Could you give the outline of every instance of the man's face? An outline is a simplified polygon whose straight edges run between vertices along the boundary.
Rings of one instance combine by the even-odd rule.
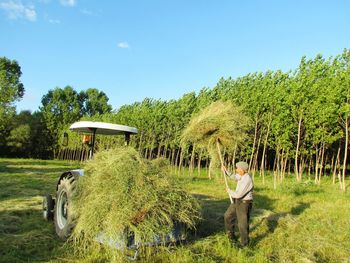
[[[243,176],[245,173],[245,171],[241,168],[236,168],[236,172],[240,175]]]

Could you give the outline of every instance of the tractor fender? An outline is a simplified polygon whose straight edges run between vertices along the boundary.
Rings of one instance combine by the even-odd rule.
[[[72,170],[64,172],[60,177],[56,185],[56,192],[58,189],[58,185],[59,185],[61,180],[66,177],[68,178],[73,177],[77,180],[79,179],[79,177],[84,175],[84,170],[82,169],[75,169],[77,170]]]

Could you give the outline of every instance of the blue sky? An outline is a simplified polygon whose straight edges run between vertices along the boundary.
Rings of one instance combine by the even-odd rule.
[[[17,110],[37,110],[41,103],[41,99],[50,89],[70,85],[78,91],[93,87],[104,91],[110,99],[110,103],[115,110],[122,105],[142,100],[146,97],[166,99],[178,98],[187,92],[198,91],[203,87],[213,87],[221,77],[238,77],[251,72],[281,69],[286,70],[297,68],[300,58],[304,55],[310,58],[320,53],[327,57],[340,54],[344,48],[350,48],[350,1],[277,0],[273,1],[197,0],[178,1],[152,0],[143,1],[127,0],[94,1],[80,0],[0,0],[0,55],[19,61],[23,74],[21,79],[26,89],[25,97],[17,104]]]

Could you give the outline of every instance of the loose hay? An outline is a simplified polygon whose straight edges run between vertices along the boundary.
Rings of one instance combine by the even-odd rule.
[[[200,217],[199,204],[192,196],[186,193],[169,173],[168,163],[165,159],[150,161],[141,158],[137,152],[129,146],[101,152],[96,154],[93,160],[86,163],[85,174],[79,181],[75,197],[72,203],[72,210],[77,221],[72,237],[79,249],[89,247],[97,236],[103,235],[105,240],[116,240],[122,237],[129,237],[133,234],[138,242],[153,242],[155,236],[163,237],[173,229],[175,223],[180,223],[189,228],[195,228],[196,222]]]
[[[246,132],[248,128],[249,120],[238,107],[234,106],[230,101],[215,101],[191,119],[186,129],[183,131],[181,140],[185,144],[195,144],[196,147],[203,148],[207,150],[211,160],[211,164],[210,167],[218,167],[220,163],[219,161],[221,157],[221,150],[218,149],[220,144],[225,147],[229,151],[233,151],[235,147],[238,147],[246,138]]]
[[[224,164],[220,145],[223,145],[228,151],[233,149],[243,142],[246,137],[246,131],[248,127],[248,118],[236,107],[230,101],[216,101],[201,111],[198,115],[193,117],[187,127],[183,132],[182,137],[182,142],[185,144],[191,143],[202,148],[207,149],[211,160],[209,170],[219,165],[219,159],[222,167]],[[228,189],[228,183],[225,175],[223,174],[226,187]],[[232,197],[229,195],[231,203],[233,202]]]
[[[219,141],[227,149],[231,150],[237,145],[243,142],[246,137],[246,131],[248,127],[249,119],[242,113],[240,109],[228,101],[216,101],[204,109],[197,115],[193,117],[182,135],[182,141],[185,143],[194,143],[198,146],[208,149],[209,153],[211,149],[215,147],[216,142]]]

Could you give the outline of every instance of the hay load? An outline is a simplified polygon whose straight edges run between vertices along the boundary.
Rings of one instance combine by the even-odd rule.
[[[196,147],[201,147],[207,149],[212,162],[216,163],[216,160],[220,160],[221,165],[223,165],[223,160],[221,152],[221,146],[222,146],[229,151],[243,142],[246,138],[246,132],[248,128],[249,120],[238,107],[234,106],[230,101],[217,101],[214,102],[204,109],[191,119],[186,129],[183,131],[182,138],[182,143],[191,143],[196,145]],[[225,175],[224,177],[226,187],[228,187]]]
[[[175,223],[180,223],[189,228],[195,228],[196,223],[200,216],[199,205],[195,199],[184,191],[179,184],[169,173],[169,169],[166,160],[159,160],[149,161],[142,159],[132,147],[122,147],[115,149],[101,152],[96,154],[93,160],[86,163],[85,170],[85,175],[80,179],[76,193],[72,203],[72,210],[77,221],[72,237],[78,244],[88,244],[102,234],[105,239],[114,240],[124,235],[128,237],[133,236],[137,242],[152,242],[155,236],[162,237],[169,233],[173,228]]]

